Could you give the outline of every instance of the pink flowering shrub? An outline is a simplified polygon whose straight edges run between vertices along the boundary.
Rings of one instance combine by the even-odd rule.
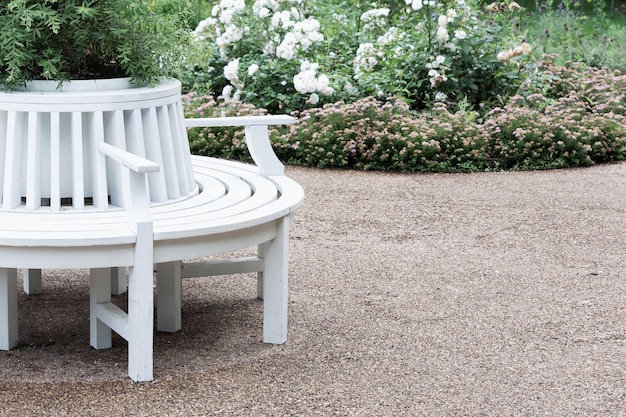
[[[585,166],[624,158],[626,150],[626,76],[606,69],[581,68],[575,65],[556,67],[548,61],[540,67],[539,75],[502,106],[493,108],[481,119],[477,112],[462,109],[451,113],[443,102],[435,104],[431,110],[414,113],[402,99],[390,98],[383,101],[369,96],[352,103],[339,102],[295,113],[298,121],[292,125],[273,129],[271,133],[274,149],[281,160],[290,164],[323,167],[404,171],[472,171],[498,169],[534,169]],[[193,152],[237,159],[247,157],[242,131],[213,132],[198,129],[189,134]],[[218,104],[213,98],[190,95],[185,100],[187,117],[207,117],[219,115],[262,114],[264,110],[241,104]]]

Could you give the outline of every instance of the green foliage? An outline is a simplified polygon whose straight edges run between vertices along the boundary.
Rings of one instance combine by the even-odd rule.
[[[179,15],[165,15],[155,12],[153,1],[142,0],[9,0],[0,10],[0,85],[9,89],[34,79],[53,79],[63,81],[71,79],[106,78],[128,75],[137,84],[153,84],[162,76],[172,75],[189,36]]]
[[[626,32],[624,28],[626,12],[626,4],[616,2],[614,10],[606,11],[605,2],[599,1],[587,2],[582,6],[578,1],[573,2],[569,1],[560,2],[554,1],[543,3],[541,7],[526,14],[522,19],[523,26],[526,30],[525,37],[533,43],[535,56],[539,57],[543,54],[557,54],[555,62],[562,65],[569,61],[582,63],[597,67],[609,67],[626,71],[626,62],[623,58],[623,46],[626,41]]]
[[[301,110],[339,101],[351,102],[363,96],[400,97],[413,109],[431,108],[434,102],[444,102],[452,109],[462,102],[474,108],[490,107],[515,91],[524,80],[524,62],[528,61],[530,49],[510,29],[518,23],[518,8],[512,7],[493,13],[476,8],[471,2],[447,0],[418,0],[385,2],[318,0],[311,2],[300,0],[257,0],[248,2],[231,0],[217,3],[210,16],[201,22],[196,31],[199,42],[206,45],[205,63],[190,65],[182,76],[184,85],[206,87],[205,92],[223,96],[226,101],[240,101],[267,109],[271,112]],[[514,49],[523,52],[501,59],[500,53]],[[206,75],[201,85],[194,80],[204,71]]]
[[[280,159],[291,164],[324,167],[405,171],[473,171],[503,169],[538,169],[583,166],[623,159],[626,155],[626,76],[619,72],[573,65],[562,67],[545,61],[536,70],[543,76],[532,79],[502,107],[495,107],[482,119],[477,112],[463,106],[451,113],[443,103],[435,104],[431,110],[415,113],[400,99],[379,100],[369,96],[352,103],[339,102],[302,111],[294,125],[273,129],[271,135],[274,148]],[[219,138],[206,129],[194,132],[191,141],[194,152],[237,159],[244,155],[243,132],[235,130]],[[186,117],[205,117],[222,114],[245,114],[265,112],[239,103],[219,104],[212,98],[192,96],[185,102]]]

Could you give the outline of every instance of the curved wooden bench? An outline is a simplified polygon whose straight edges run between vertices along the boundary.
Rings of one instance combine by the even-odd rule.
[[[25,206],[0,213],[0,349],[9,349],[17,344],[17,269],[90,268],[91,344],[98,349],[111,347],[111,329],[127,340],[129,348],[129,376],[136,381],[152,380],[153,300],[153,265],[157,270],[157,330],[175,332],[181,328],[181,282],[183,278],[249,272],[258,272],[257,296],[264,299],[263,340],[268,343],[284,343],[287,337],[288,235],[291,215],[301,204],[304,196],[302,187],[284,175],[284,169],[273,153],[267,135],[267,125],[291,120],[283,118],[251,118],[193,119],[187,121],[188,125],[247,125],[247,142],[258,166],[206,157],[192,156],[192,167],[199,193],[167,203],[150,205],[146,176],[158,169],[158,165],[107,144],[100,144],[100,151],[125,166],[129,192],[125,198],[125,208],[110,205],[108,209],[52,211],[45,207],[29,210]],[[111,267],[129,266],[128,313],[111,303]],[[182,260],[231,252],[258,245],[258,256],[220,261],[187,263]]]

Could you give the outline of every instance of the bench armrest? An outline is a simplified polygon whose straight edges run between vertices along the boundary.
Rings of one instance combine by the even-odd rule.
[[[159,164],[136,155],[101,141],[98,145],[99,151],[128,169],[127,184],[125,184],[124,197],[124,205],[129,218],[130,227],[138,234],[138,241],[141,229],[142,231],[142,224],[149,224],[150,231],[152,227],[149,209],[149,193],[146,178],[147,174],[153,172],[158,172],[160,168]],[[142,236],[141,240],[147,239],[147,236]]]
[[[280,125],[291,124],[295,122],[295,118],[287,115],[265,115],[261,116],[247,116],[225,117],[201,118],[195,118],[185,119],[185,127],[217,127],[240,126],[257,126]]]
[[[109,157],[125,166],[131,170],[138,173],[143,173],[158,172],[160,168],[159,164],[133,154],[104,142],[100,142],[98,145],[98,150]]]
[[[185,119],[185,126],[190,128],[193,127],[217,127],[240,126],[245,127],[246,142],[249,152],[262,175],[269,176],[279,176],[284,175],[284,166],[280,161],[274,152],[269,139],[268,125],[278,125],[291,124],[295,122],[295,118],[287,115],[265,115],[263,116],[247,116]]]

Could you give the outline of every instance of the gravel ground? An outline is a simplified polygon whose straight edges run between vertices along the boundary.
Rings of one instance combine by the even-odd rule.
[[[288,168],[288,174],[304,186],[307,200],[296,216],[291,235],[289,341],[280,347],[261,343],[262,302],[255,299],[255,277],[248,275],[188,280],[184,282],[183,330],[175,334],[155,333],[155,381],[137,384],[126,378],[126,343],[117,337],[111,350],[95,351],[88,344],[88,279],[86,271],[44,271],[44,295],[19,297],[21,345],[12,352],[0,352],[0,416],[192,416],[626,416],[626,287],[625,277],[626,163],[584,169],[530,172],[412,175]]]

